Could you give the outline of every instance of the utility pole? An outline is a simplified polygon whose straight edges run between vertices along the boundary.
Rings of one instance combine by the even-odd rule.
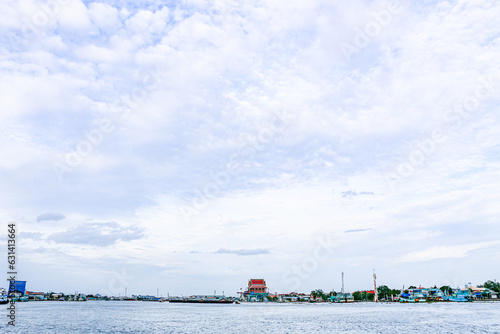
[[[378,294],[376,282],[376,275],[374,270],[373,268],[373,272],[374,286],[374,291],[375,293],[374,298],[374,302],[378,302]]]

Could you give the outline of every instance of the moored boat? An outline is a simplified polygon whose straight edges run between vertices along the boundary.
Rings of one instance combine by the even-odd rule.
[[[5,304],[9,303],[8,296],[5,289],[1,288],[3,289],[0,289],[0,304]]]
[[[470,291],[468,290],[455,289],[450,296],[445,296],[444,299],[445,301],[454,302],[472,302],[472,296]]]
[[[228,297],[223,297],[203,296],[193,296],[189,297],[172,297],[164,300],[164,301],[168,301],[170,303],[196,303],[201,304],[199,303],[210,304],[231,304],[236,302],[236,301],[240,302],[237,299]]]

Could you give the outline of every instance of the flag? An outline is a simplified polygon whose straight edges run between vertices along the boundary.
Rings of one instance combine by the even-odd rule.
[[[9,288],[9,293],[7,294],[11,295],[13,293],[19,293],[22,295],[26,294],[25,293],[26,281],[10,281]]]

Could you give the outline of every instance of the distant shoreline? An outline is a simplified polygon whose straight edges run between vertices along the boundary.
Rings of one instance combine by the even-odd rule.
[[[412,305],[425,304],[462,304],[485,303],[500,303],[500,299],[490,299],[488,300],[477,300],[469,302],[438,301],[429,301],[417,303],[411,303],[395,301],[378,301],[378,302],[363,300],[365,301],[356,301],[348,303],[344,302],[310,302],[306,301],[296,302],[276,302],[272,301],[264,302],[251,302],[241,301],[240,304],[254,304],[258,305],[267,304],[284,304],[288,305],[297,304],[325,304],[348,305],[364,303],[371,304],[408,304]],[[136,302],[159,303],[160,301],[139,300],[129,299],[117,300],[119,299],[111,300],[113,299],[107,300],[102,299],[100,300],[77,301],[71,300],[66,301],[50,300],[35,300],[16,302],[22,304],[34,302],[54,302],[79,303],[79,304],[87,302]],[[172,302],[172,304],[211,304],[209,305],[235,304],[233,303],[223,303],[213,302],[209,303],[197,302]],[[171,302],[166,300],[162,303],[169,303]]]

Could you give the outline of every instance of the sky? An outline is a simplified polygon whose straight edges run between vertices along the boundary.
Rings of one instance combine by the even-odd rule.
[[[8,223],[16,223],[18,279],[27,281],[27,290],[119,294],[181,295],[223,293],[234,296],[252,278],[265,278],[271,292],[280,292],[341,289],[343,271],[346,290],[373,289],[373,269],[377,275],[377,284],[391,287],[477,284],[500,278],[500,197],[500,116],[498,112],[500,92],[500,3],[494,0],[442,1],[207,0],[157,1],[6,0],[0,3],[0,217],[0,237],[6,245]],[[0,267],[7,269],[7,255],[4,249]]]

